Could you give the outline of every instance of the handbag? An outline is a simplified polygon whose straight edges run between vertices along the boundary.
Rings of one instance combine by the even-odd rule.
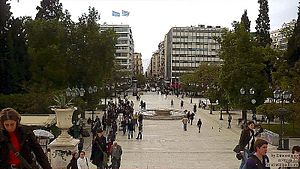
[[[244,157],[243,156],[240,151],[241,151],[240,145],[239,144],[235,146],[233,150],[236,154],[236,158],[239,160],[240,160]]]
[[[35,169],[25,160],[23,156],[21,156],[20,152],[17,151],[10,142],[8,142],[8,146],[10,150],[12,150],[17,158],[19,158],[19,159],[21,163],[21,166],[22,164],[25,168],[30,169]]]
[[[240,150],[240,145],[239,144],[235,146],[233,150],[235,153],[240,153],[241,149]]]
[[[96,143],[99,148],[103,154],[103,164],[106,165],[107,165],[109,161],[108,156],[108,154],[104,152],[98,142]]]

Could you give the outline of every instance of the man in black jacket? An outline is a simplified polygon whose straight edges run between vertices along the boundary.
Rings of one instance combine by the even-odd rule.
[[[97,166],[97,169],[102,169],[107,166],[107,146],[106,139],[103,135],[103,131],[104,130],[100,129],[97,131],[97,135],[93,141],[92,148],[91,157],[90,159],[93,164]]]
[[[270,167],[267,167],[268,162],[269,164],[269,159],[267,155],[266,156],[268,146],[268,142],[262,139],[257,139],[254,144],[255,153],[252,155],[250,157],[247,161],[244,168],[247,169],[270,169]]]

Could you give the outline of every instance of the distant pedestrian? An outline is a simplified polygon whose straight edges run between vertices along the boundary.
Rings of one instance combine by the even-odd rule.
[[[188,119],[185,115],[182,120],[183,126],[184,131],[187,131],[187,127]]]
[[[174,105],[174,102],[172,98],[171,100],[171,107],[175,106]]]
[[[180,104],[181,110],[183,108],[184,104],[183,100],[181,100]]]
[[[231,114],[229,112],[228,119],[228,127],[226,128],[231,128],[231,124],[232,118]]]
[[[83,149],[84,141],[83,137],[79,137],[81,138],[78,140],[80,140],[78,146],[78,152],[81,152]]]
[[[191,126],[194,119],[195,113],[193,111],[190,115],[190,120]]]
[[[138,131],[139,131],[136,139],[142,139],[142,136],[143,124],[140,123],[138,127]]]
[[[133,125],[134,125],[131,118],[130,120],[129,118],[128,122],[127,127],[128,125],[128,139],[129,139],[133,138]]]
[[[199,131],[198,130],[199,134],[201,129],[202,123],[202,122],[200,118],[199,119],[197,123],[197,124]]]
[[[112,161],[111,168],[114,169],[118,169],[120,168],[121,158],[122,153],[122,149],[120,145],[118,145],[117,141],[114,141],[113,143],[111,157],[111,163]]]
[[[144,117],[142,113],[140,112],[139,111],[138,120],[139,124],[142,124],[143,122]]]
[[[194,113],[198,112],[197,111],[197,105],[195,103],[193,109]]]
[[[190,122],[190,116],[191,114],[189,110],[187,114],[186,114],[188,121],[189,124]]]

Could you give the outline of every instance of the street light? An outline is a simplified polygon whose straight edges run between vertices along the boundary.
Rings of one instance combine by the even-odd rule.
[[[287,91],[275,90],[273,93],[275,101],[276,102],[277,100],[281,101],[281,108],[278,109],[278,111],[280,115],[280,130],[279,139],[278,150],[287,150],[290,148],[283,146],[283,138],[282,140],[283,135],[283,131],[284,117],[285,113],[286,115],[287,110],[283,107],[284,105],[284,101],[289,101],[291,99],[292,95],[289,91]]]
[[[82,97],[84,96],[86,91],[85,90],[82,86],[80,89],[76,86],[77,87],[73,87],[72,90],[69,86],[66,90],[66,96],[71,97],[75,97],[79,96]],[[92,94],[97,92],[98,90],[97,86],[92,86],[94,87],[89,86],[88,89],[87,88],[89,94]],[[94,115],[94,109],[92,109],[92,122],[91,126],[93,129]]]
[[[88,91],[89,94],[92,94],[97,92],[98,90],[97,86],[92,86],[94,87],[89,86]],[[94,108],[92,108],[92,117],[91,130],[93,128],[94,124]]]
[[[248,91],[242,87],[240,90],[240,94],[243,96],[250,95],[252,98],[253,96],[255,93],[255,92],[254,88],[250,88],[249,91]],[[244,124],[248,123],[247,122],[247,110],[245,110],[245,106],[243,106],[245,104],[241,103],[243,104],[242,106],[242,119],[244,119]],[[257,102],[256,101],[253,97],[250,101],[253,105]]]

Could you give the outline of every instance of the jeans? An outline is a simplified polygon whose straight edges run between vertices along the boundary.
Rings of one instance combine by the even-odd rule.
[[[244,169],[244,167],[247,161],[250,157],[252,154],[253,156],[253,152],[249,152],[251,151],[249,149],[245,149],[243,155],[243,157],[241,161],[240,169]]]

